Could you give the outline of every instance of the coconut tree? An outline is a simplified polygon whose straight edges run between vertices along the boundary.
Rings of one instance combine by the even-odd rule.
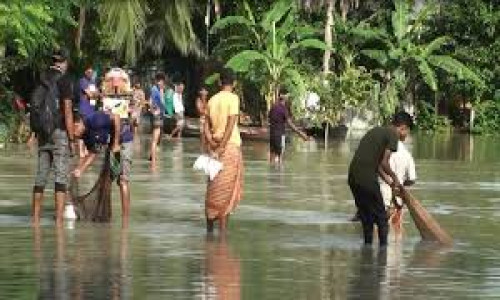
[[[171,46],[186,55],[191,53],[200,54],[197,38],[193,30],[192,22],[195,6],[195,0],[171,0],[167,1],[157,0],[102,0],[98,10],[107,38],[105,43],[107,47],[120,53],[129,62],[135,62],[141,50],[148,48],[157,53],[161,53],[165,47]]]
[[[297,14],[297,7],[294,1],[288,0],[279,0],[271,8],[258,19],[246,1],[243,4],[245,13],[241,15],[224,17],[215,23],[211,29],[213,33],[225,30],[230,35],[221,41],[214,51],[221,57],[228,57],[226,66],[237,72],[245,74],[252,81],[262,84],[263,88],[262,92],[265,97],[268,110],[275,99],[280,85],[290,82],[301,91],[305,90],[304,78],[300,72],[300,68],[295,59],[298,52],[307,48],[326,49],[324,42],[313,37],[315,33],[314,29],[306,25],[299,25]]]
[[[405,91],[409,91],[416,80],[422,80],[434,93],[438,93],[438,78],[435,70],[440,69],[449,74],[454,75],[461,79],[469,80],[481,83],[482,81],[477,75],[462,63],[451,56],[442,53],[443,47],[452,41],[449,37],[441,36],[434,38],[429,41],[425,41],[420,37],[426,32],[425,23],[438,7],[434,4],[427,4],[417,12],[413,13],[406,0],[394,0],[395,9],[392,13],[390,25],[387,30],[367,27],[363,24],[351,32],[366,39],[365,41],[379,46],[368,49],[361,50],[362,54],[378,63],[384,83],[382,88],[381,99],[385,106],[385,113],[392,113]],[[437,96],[435,105],[437,108]]]

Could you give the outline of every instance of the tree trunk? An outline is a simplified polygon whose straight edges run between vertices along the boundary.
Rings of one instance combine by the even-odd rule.
[[[85,6],[81,5],[79,9],[79,14],[78,27],[75,39],[75,46],[76,52],[79,57],[81,56],[81,43],[83,36],[83,32],[85,24],[86,18],[86,10]]]
[[[436,111],[434,111],[436,119],[437,119],[437,118],[439,114],[439,97],[438,92],[435,92],[434,95],[434,110]]]
[[[325,150],[329,149],[328,148],[329,133],[329,129],[330,125],[329,122],[326,122],[324,137],[325,139]]]
[[[350,5],[350,1],[348,0],[341,0],[340,4],[341,12],[341,16],[343,21],[346,22],[347,18],[347,15],[349,11]]]
[[[327,48],[324,53],[323,64],[323,72],[325,75],[330,73],[330,59],[332,54],[333,38],[332,32],[333,28],[334,16],[334,12],[335,0],[328,0],[326,17],[324,38]]]
[[[220,1],[218,0],[214,0],[214,9],[216,16],[217,20],[219,20],[221,16],[221,12]]]

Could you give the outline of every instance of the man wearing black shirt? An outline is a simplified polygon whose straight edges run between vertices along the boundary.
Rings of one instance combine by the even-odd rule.
[[[384,247],[387,243],[388,229],[388,218],[382,196],[380,190],[378,179],[380,176],[390,183],[391,187],[396,191],[401,188],[401,183],[390,167],[389,160],[391,153],[397,151],[398,141],[408,135],[410,128],[414,125],[411,116],[405,112],[399,112],[393,118],[392,125],[387,127],[376,127],[367,132],[360,142],[349,167],[348,182],[358,209],[359,217],[362,224],[365,244],[372,244],[374,224],[377,224],[379,241],[380,245]]]
[[[74,150],[73,117],[73,106],[72,102],[73,92],[72,83],[68,76],[65,74],[68,66],[67,55],[64,51],[57,50],[52,56],[52,65],[47,72],[44,73],[42,78],[49,80],[58,76],[57,84],[59,101],[60,117],[55,130],[50,138],[46,139],[39,137],[38,148],[38,157],[36,177],[32,197],[32,220],[34,224],[38,224],[40,220],[41,210],[41,204],[43,199],[44,189],[51,169],[53,169],[55,174],[55,218],[57,226],[62,224],[65,198],[67,189],[70,159],[70,152]]]

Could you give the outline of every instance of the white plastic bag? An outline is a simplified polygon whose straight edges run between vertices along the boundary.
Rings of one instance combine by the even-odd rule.
[[[221,171],[223,167],[222,163],[215,159],[207,155],[200,155],[196,160],[193,166],[193,169],[198,171],[202,171],[204,174],[209,176],[210,180],[213,180],[220,171]]]
[[[64,218],[68,220],[76,220],[77,218],[73,204],[70,203],[65,206],[64,214]]]

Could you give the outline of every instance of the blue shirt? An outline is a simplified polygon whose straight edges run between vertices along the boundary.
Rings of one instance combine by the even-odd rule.
[[[95,153],[97,152],[100,146],[109,144],[111,140],[114,128],[113,127],[113,123],[110,115],[103,112],[95,112],[89,116],[84,120],[85,128],[85,132],[83,136],[83,140],[88,150]],[[120,143],[125,143],[133,141],[133,134],[132,129],[130,124],[121,124]]]
[[[84,91],[88,89],[90,85],[95,85],[95,81],[91,79],[86,79],[88,78],[84,77],[80,79],[79,84],[80,93],[79,96],[80,96],[79,101],[79,111],[82,116],[86,118],[86,117],[91,115],[95,110],[93,106],[90,104],[90,100]]]
[[[162,100],[163,97],[162,96],[160,90],[157,85],[154,85],[151,89],[151,96],[153,109],[159,109],[160,111],[160,115],[164,115],[165,111],[165,107]]]

